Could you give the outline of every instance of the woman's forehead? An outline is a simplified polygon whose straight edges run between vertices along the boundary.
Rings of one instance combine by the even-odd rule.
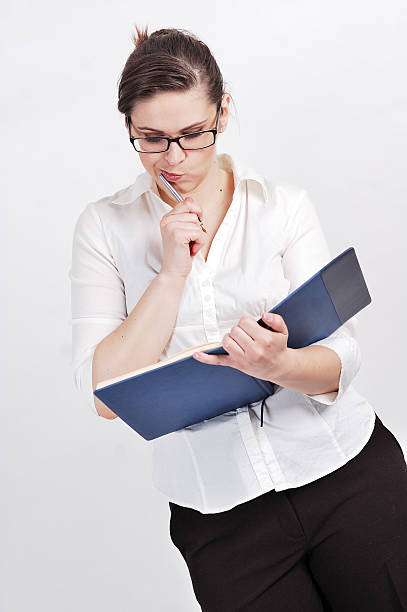
[[[213,112],[213,104],[200,92],[184,91],[186,92],[163,92],[150,99],[138,102],[132,110],[131,115],[133,125],[140,127],[149,127],[159,130],[169,127],[178,127],[182,129],[186,126],[209,120]]]

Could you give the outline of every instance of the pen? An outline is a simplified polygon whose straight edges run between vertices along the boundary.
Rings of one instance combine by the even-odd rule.
[[[174,188],[165,178],[160,172],[159,177],[163,183],[178,202],[183,202],[184,200],[182,197]],[[203,223],[198,214],[198,219],[200,223],[202,229],[206,234],[207,232],[205,228],[204,229]]]

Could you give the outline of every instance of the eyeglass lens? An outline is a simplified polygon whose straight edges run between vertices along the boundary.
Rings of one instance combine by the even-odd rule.
[[[180,143],[183,149],[190,150],[204,148],[213,145],[215,140],[213,132],[203,132],[199,133],[187,135],[180,138]],[[135,148],[140,152],[161,152],[167,149],[168,142],[166,139],[158,137],[146,137],[148,138],[138,139],[134,141]]]

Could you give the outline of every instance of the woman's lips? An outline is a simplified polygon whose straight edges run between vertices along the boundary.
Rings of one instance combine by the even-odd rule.
[[[162,170],[163,171],[161,171],[164,177],[165,178],[169,181],[175,181],[181,178],[182,178],[183,175],[179,175],[173,174],[168,173]]]

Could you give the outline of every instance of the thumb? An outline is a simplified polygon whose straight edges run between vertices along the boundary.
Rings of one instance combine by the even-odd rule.
[[[262,316],[264,321],[271,327],[276,331],[278,331],[284,334],[288,335],[288,329],[282,316],[276,313],[265,312]]]

